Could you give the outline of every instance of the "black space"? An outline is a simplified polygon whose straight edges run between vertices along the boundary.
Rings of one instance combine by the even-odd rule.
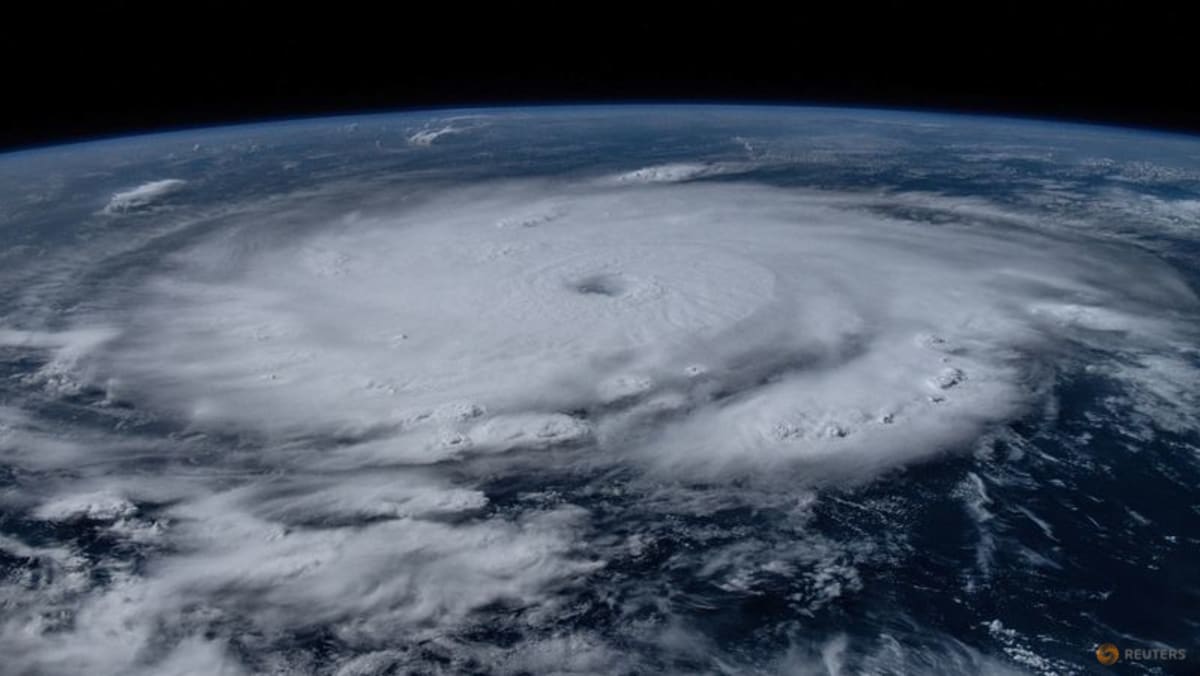
[[[624,101],[715,101],[877,105],[1060,118],[1200,132],[1200,104],[1196,96],[1200,12],[1193,3],[1057,4],[1045,3],[961,3],[943,6],[908,2],[756,5],[743,2],[697,2],[668,8],[648,3],[462,4],[251,3],[191,3],[97,2],[83,7],[54,2],[8,10],[0,19],[1,92],[0,149],[157,129],[331,113],[441,106]]]

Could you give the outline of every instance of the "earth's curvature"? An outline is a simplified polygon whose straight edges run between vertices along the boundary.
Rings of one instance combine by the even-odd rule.
[[[1170,673],[1197,667],[1200,606],[1200,140],[1150,132],[997,119],[782,107],[590,107],[405,114],[290,122],[114,140],[0,155],[0,672],[16,674],[787,674]],[[1190,660],[1097,661],[1100,644],[1191,651]]]

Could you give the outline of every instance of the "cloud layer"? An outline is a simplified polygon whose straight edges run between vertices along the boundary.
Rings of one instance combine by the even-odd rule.
[[[942,452],[966,449],[989,430],[1039,405],[1065,351],[1086,348],[1130,358],[1120,376],[1156,407],[1174,396],[1190,407],[1198,375],[1189,357],[1199,303],[1174,271],[1139,251],[981,203],[931,195],[821,193],[711,180],[712,168],[668,164],[577,183],[514,181],[445,189],[412,205],[306,224],[304,230],[240,220],[173,253],[159,270],[61,332],[5,330],[0,345],[44,351],[47,359],[32,383],[77,393],[98,390],[104,410],[142,412],[177,426],[171,441],[149,450],[138,437],[51,439],[19,412],[0,408],[0,453],[14,467],[91,467],[6,500],[44,528],[83,527],[136,553],[138,564],[114,565],[99,579],[78,553],[3,539],[4,556],[37,558],[53,575],[7,586],[0,649],[19,672],[226,673],[311,670],[288,642],[311,636],[354,651],[338,673],[367,673],[429,662],[426,651],[473,655],[506,671],[608,672],[637,666],[633,657],[594,633],[566,630],[577,613],[642,613],[659,601],[588,598],[593,583],[622,589],[621,565],[654,555],[651,533],[613,534],[593,526],[605,514],[562,499],[551,486],[587,478],[586,496],[630,502],[641,512],[696,519],[745,500],[804,522],[818,489],[865,481]],[[748,538],[710,545],[695,564],[698,578],[736,594],[784,574],[797,580],[789,601],[810,611],[864,585],[857,567],[881,554],[859,543],[839,544],[781,529],[779,541]],[[628,631],[684,664],[707,668],[708,640],[660,608],[661,623]],[[837,674],[846,642],[840,638],[816,656],[790,654],[781,669],[817,664]],[[176,187],[166,180],[112,198],[127,210]],[[963,645],[943,646],[963,669],[1004,670]],[[507,483],[525,475],[547,478],[546,491],[515,490]],[[504,651],[494,635],[522,636]],[[445,129],[413,138],[429,144]],[[508,618],[499,628],[484,611]]]
[[[1033,229],[1026,223],[932,226],[873,214],[861,197],[799,194],[763,186],[712,184],[618,188],[503,184],[452,191],[404,213],[355,218],[302,238],[255,232],[255,250],[245,250],[236,232],[187,251],[171,274],[157,277],[138,292],[122,322],[131,327],[95,356],[105,377],[115,377],[135,403],[168,409],[203,429],[238,429],[292,439],[332,434],[360,440],[337,451],[352,464],[424,464],[475,454],[596,441],[606,453],[677,473],[718,476],[803,464],[813,473],[875,471],[971,439],[987,425],[1008,419],[1028,403],[1032,373],[1049,346],[1121,333],[1125,341],[1156,349],[1180,338],[1165,313],[1196,305],[1185,285],[1150,259]]]
[[[187,182],[180,179],[163,179],[145,183],[129,190],[114,193],[104,209],[105,213],[113,214],[127,212],[147,207],[163,197],[180,190]]]

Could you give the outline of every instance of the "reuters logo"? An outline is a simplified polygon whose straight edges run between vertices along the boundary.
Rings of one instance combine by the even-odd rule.
[[[1117,662],[1119,658],[1119,650],[1113,643],[1105,643],[1098,646],[1095,652],[1097,660],[1103,665],[1111,665]]]

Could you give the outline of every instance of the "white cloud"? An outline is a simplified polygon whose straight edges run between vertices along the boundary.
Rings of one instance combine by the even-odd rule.
[[[728,173],[734,169],[725,165],[710,163],[674,163],[650,166],[613,176],[611,180],[616,183],[638,184],[669,183],[681,182],[702,177]]]
[[[36,512],[37,517],[52,521],[66,521],[79,518],[112,521],[133,515],[136,511],[136,506],[124,497],[107,491],[93,493],[64,496],[44,504]]]
[[[22,556],[41,556],[62,572],[48,580],[54,586],[7,597],[8,616],[0,627],[0,643],[14,668],[66,673],[85,667],[97,674],[131,673],[150,651],[168,651],[156,664],[156,673],[239,673],[215,640],[199,640],[200,631],[233,614],[268,636],[320,626],[337,626],[339,639],[350,646],[375,645],[402,635],[408,642],[433,637],[468,622],[473,612],[491,603],[510,603],[517,607],[550,602],[546,595],[603,564],[571,556],[572,534],[583,513],[565,511],[524,514],[519,520],[492,518],[456,525],[410,518],[407,514],[437,515],[483,504],[477,497],[465,502],[451,491],[438,496],[438,487],[411,488],[382,513],[373,509],[382,502],[353,495],[372,483],[367,479],[339,489],[335,483],[305,495],[305,486],[292,484],[287,489],[300,491],[298,501],[290,505],[268,484],[181,503],[169,511],[170,526],[164,536],[178,549],[141,576],[119,570],[105,586],[93,586],[86,560],[66,552],[42,551],[0,539],[0,547]],[[329,528],[321,519],[348,514],[392,516],[388,521]],[[285,520],[301,516],[314,525],[287,527],[252,514],[249,510]],[[43,631],[64,613],[76,623],[71,631]]]
[[[915,224],[863,209],[885,198],[799,193],[747,185],[552,188],[539,184],[506,184],[456,191],[394,216],[364,217],[330,231],[259,247],[248,262],[230,238],[215,239],[189,254],[190,266],[156,279],[131,300],[127,334],[99,352],[110,374],[158,408],[186,416],[199,427],[235,427],[286,436],[338,433],[362,440],[326,454],[322,462],[434,462],[476,453],[581,440],[595,433],[618,454],[644,446],[648,466],[699,475],[748,472],[799,462],[813,475],[866,475],[969,440],[986,427],[1018,415],[1036,390],[1028,385],[1030,358],[1048,344],[1112,330],[1157,348],[1176,328],[1161,310],[1197,304],[1168,268],[1153,269],[1151,259],[1113,256],[1107,249],[1037,233],[1034,222],[1012,227]],[[555,218],[542,228],[496,229],[495,222],[527,220],[531,203],[553,204]],[[985,206],[929,196],[897,198],[951,212],[993,216]],[[448,417],[434,412],[457,402],[475,413]],[[569,410],[595,411],[587,422],[562,415]]]
[[[180,190],[187,182],[180,179],[163,179],[145,183],[129,190],[114,193],[104,209],[105,213],[114,214],[136,210],[150,205],[163,197]]]
[[[447,671],[472,669],[460,654],[496,664],[498,673],[637,670],[639,657],[590,631],[561,628],[567,590],[591,586],[611,558],[647,556],[664,536],[654,530],[598,539],[589,529],[593,515],[550,488],[517,498],[490,493],[489,483],[526,472],[619,469],[632,483],[590,487],[644,513],[700,519],[720,506],[765,505],[802,525],[826,482],[855,482],[973,441],[1036,404],[1065,352],[1080,343],[1127,359],[1106,373],[1128,385],[1137,410],[1169,422],[1172,403],[1194,408],[1196,369],[1186,350],[1199,303],[1174,271],[1156,260],[977,201],[928,195],[834,194],[715,182],[687,183],[712,167],[650,167],[626,181],[509,182],[446,190],[408,206],[285,228],[253,215],[254,228],[230,227],[176,252],[171,268],[73,314],[74,328],[61,331],[0,330],[0,346],[45,355],[39,375],[19,385],[71,393],[95,384],[150,419],[180,424],[181,434],[149,447],[133,435],[54,434],[25,411],[0,406],[0,453],[8,463],[56,475],[5,503],[28,518],[85,523],[146,557],[136,570],[126,560],[0,538],[0,550],[42,561],[54,575],[4,583],[0,648],[16,671],[55,673],[239,673],[241,639],[280,656],[297,634],[320,626],[351,654],[329,658],[346,674],[405,668],[428,671],[414,647],[445,649]],[[860,568],[875,553],[864,545],[804,537],[799,526],[780,540],[750,538],[686,548],[670,559],[720,590],[753,594],[775,576],[788,575],[790,605],[811,613],[870,584]],[[697,660],[715,648],[665,609],[658,624],[621,626],[621,634]],[[505,627],[523,637],[512,649],[470,642],[484,608],[510,607]],[[919,668],[944,658],[968,671],[997,666],[949,642],[904,658]],[[835,638],[817,656],[798,655],[781,667],[841,669],[858,658]],[[881,207],[926,208],[953,215],[934,227]],[[988,516],[982,484],[960,488],[981,529]],[[636,613],[637,598],[613,601],[612,613]],[[310,672],[312,664],[278,663],[278,671]]]
[[[484,116],[455,116],[429,122],[419,129],[408,136],[408,141],[411,145],[426,147],[433,145],[439,139],[451,135],[456,135],[485,126]]]
[[[463,130],[450,126],[446,126],[442,128],[421,130],[412,134],[408,137],[408,141],[413,145],[420,146],[431,146],[437,139],[450,134],[460,133]]]

